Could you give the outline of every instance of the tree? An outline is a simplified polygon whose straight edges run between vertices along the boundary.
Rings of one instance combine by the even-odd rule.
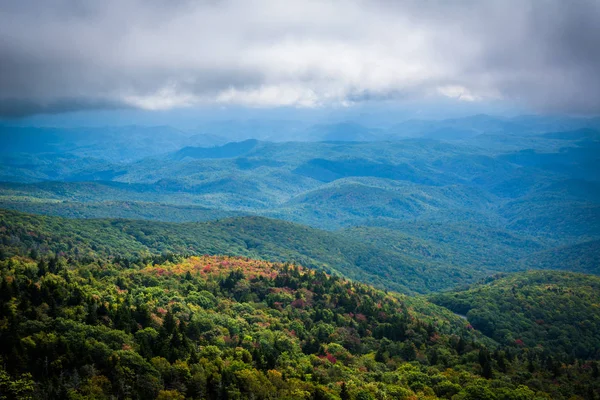
[[[0,400],[29,400],[33,398],[34,384],[31,374],[23,374],[17,379],[12,379],[8,373],[0,366]]]
[[[348,390],[345,382],[343,382],[341,386],[340,396],[341,400],[349,400],[351,399],[350,394]]]
[[[493,374],[491,363],[490,355],[486,348],[484,348],[479,351],[478,360],[479,358],[479,363],[482,368],[482,376],[483,376],[488,379],[491,379]]]
[[[176,390],[161,390],[158,395],[156,399],[157,400],[185,400],[185,396]]]
[[[596,379],[600,377],[600,370],[598,366],[598,362],[597,361],[593,361],[592,364],[592,376],[595,380]]]
[[[417,351],[415,346],[413,342],[407,342],[409,341],[402,343],[401,350],[401,355],[404,360],[408,361],[412,361],[416,359]]]

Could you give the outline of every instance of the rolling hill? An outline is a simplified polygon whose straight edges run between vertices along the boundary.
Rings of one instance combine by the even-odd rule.
[[[202,223],[172,223],[126,220],[78,220],[38,216],[0,210],[0,227],[3,233],[2,251],[6,254],[25,254],[32,249],[42,254],[54,254],[58,252],[72,252],[74,248],[81,257],[93,256],[112,257],[117,255],[134,259],[170,253],[181,254],[220,254],[255,257],[273,261],[291,261],[360,281],[369,282],[379,287],[410,293],[442,289],[482,276],[483,271],[475,272],[464,268],[441,265],[429,265],[396,251],[381,249],[331,232],[323,231],[287,222],[259,217],[230,218]]]
[[[516,347],[526,346],[553,357],[600,358],[600,277],[573,273],[550,271],[532,271],[487,279],[481,283],[471,285],[468,289],[462,291],[442,293],[431,296],[430,300],[436,304],[444,306],[457,313],[464,314],[475,328],[504,344]]]

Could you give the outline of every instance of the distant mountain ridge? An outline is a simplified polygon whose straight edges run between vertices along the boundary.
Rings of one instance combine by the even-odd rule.
[[[15,153],[46,153],[63,154],[67,153],[85,157],[104,159],[114,162],[133,161],[175,151],[186,145],[197,145],[210,146],[227,142],[224,139],[209,135],[191,134],[169,126],[130,126],[86,128],[49,128],[0,126],[0,154]]]
[[[186,158],[199,159],[209,159],[232,158],[243,156],[256,147],[259,142],[254,139],[250,139],[240,142],[233,142],[218,146],[206,148],[202,147],[185,147],[170,156],[174,159],[181,160]]]
[[[415,119],[374,127],[351,119],[332,122],[276,121],[235,120],[208,122],[194,129],[181,129],[166,125],[158,126],[120,126],[63,128],[51,127],[25,127],[0,124],[0,140],[3,144],[0,153],[53,153],[62,154],[69,152],[84,156],[107,158],[115,162],[137,160],[145,157],[174,152],[185,147],[197,147],[210,148],[232,142],[241,142],[251,139],[280,142],[296,141],[311,142],[327,141],[350,142],[392,141],[410,137],[455,141],[469,140],[479,135],[543,135],[549,139],[597,139],[600,128],[600,118],[579,118],[531,116],[521,116],[510,118],[482,114],[461,118],[434,120],[419,120]]]

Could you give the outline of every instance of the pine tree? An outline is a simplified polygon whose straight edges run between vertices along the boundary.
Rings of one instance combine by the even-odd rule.
[[[37,277],[41,277],[47,274],[48,270],[47,269],[46,263],[44,259],[40,259],[37,265],[38,269]]]
[[[482,374],[485,378],[490,379],[493,377],[493,372],[492,368],[490,355],[487,349],[484,348],[479,351],[479,362],[482,368]]]
[[[437,364],[439,360],[439,356],[437,350],[434,349],[431,353],[429,359],[429,361],[431,365],[437,365]]]
[[[350,393],[349,393],[345,382],[343,382],[341,386],[341,390],[340,395],[341,400],[351,400]]]

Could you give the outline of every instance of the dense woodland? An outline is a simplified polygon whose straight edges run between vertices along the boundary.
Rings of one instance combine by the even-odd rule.
[[[509,345],[526,346],[559,355],[564,355],[575,358],[589,358],[600,359],[600,278],[596,276],[554,271],[535,271],[491,278],[464,291],[444,293],[431,296],[430,300],[468,317],[469,322],[478,330],[500,342]]]
[[[422,292],[454,286],[458,283],[483,274],[463,268],[425,262],[406,255],[403,251],[380,248],[362,240],[282,221],[258,217],[235,218],[203,223],[172,223],[126,220],[86,220],[39,216],[4,210],[0,210],[0,228],[4,233],[0,241],[0,250],[8,254],[27,255],[32,248],[39,251],[68,252],[82,258],[86,255],[108,257],[118,255],[124,257],[169,254],[200,255],[205,254],[246,256],[274,261],[292,261],[331,273],[338,274],[383,288],[409,293]],[[437,272],[432,276],[428,276],[423,273],[426,269]]]
[[[415,398],[482,399],[593,398],[600,388],[597,362],[574,359],[560,359],[542,352],[498,345],[474,331],[468,323],[418,299],[388,294],[360,284],[288,264],[276,264],[244,258],[214,257],[175,258],[159,263],[126,264],[125,260],[76,262],[66,257],[11,257],[0,262],[1,284],[0,330],[2,367],[0,385],[4,398],[141,398],[175,399],[192,398],[261,399],[265,398],[350,399]]]
[[[70,219],[33,215],[0,209],[0,251],[8,255],[28,255],[30,251],[68,252],[79,257],[91,256],[108,257],[118,255],[124,257],[142,257],[165,254],[196,255],[206,254],[244,256],[282,262],[289,261],[374,285],[379,288],[408,293],[424,293],[452,288],[465,283],[473,282],[495,272],[524,270],[534,268],[550,268],[597,273],[600,250],[596,240],[548,251],[536,240],[524,240],[500,230],[482,230],[471,224],[413,223],[398,225],[394,229],[365,227],[329,232],[283,221],[259,217],[238,217],[200,223],[170,223],[151,221],[104,219],[100,220]],[[494,258],[500,253],[513,262],[501,263]],[[519,257],[525,250],[529,250],[529,256]],[[437,236],[437,242],[430,239]]]

